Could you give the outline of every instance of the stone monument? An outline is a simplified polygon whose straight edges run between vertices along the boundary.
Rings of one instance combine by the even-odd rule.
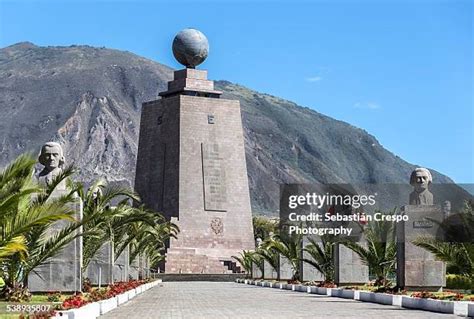
[[[82,237],[79,236],[71,242],[58,254],[48,260],[48,262],[34,269],[28,276],[28,288],[33,292],[57,291],[68,292],[80,291],[82,284],[81,276],[82,258]],[[62,173],[63,168],[65,161],[62,148],[59,143],[49,142],[43,145],[38,160],[40,164],[44,165],[44,169],[36,176],[38,183],[44,185],[49,186],[58,175]],[[82,219],[82,201],[78,196],[73,201],[68,204],[75,211],[74,218],[78,220]],[[51,199],[60,197],[68,194],[69,192],[64,181],[57,185],[50,198]],[[50,235],[54,235],[68,225],[70,221],[58,221],[51,226],[49,230]],[[77,232],[82,231],[79,228]]]
[[[438,290],[446,285],[446,266],[444,262],[436,260],[435,256],[423,248],[416,246],[411,242],[421,237],[442,240],[438,223],[442,222],[444,218],[444,213],[440,205],[433,205],[433,196],[429,190],[429,185],[432,181],[431,173],[426,168],[417,168],[412,173],[410,179],[410,184],[414,187],[414,191],[410,194],[409,199],[410,205],[403,206],[401,213],[409,216],[409,220],[406,222],[397,223],[397,286],[406,289],[419,289]]]
[[[237,255],[243,250],[255,250],[241,115],[239,101],[222,99],[220,91],[215,90],[213,81],[207,80],[207,71],[194,69],[208,56],[208,40],[199,30],[186,29],[178,33],[173,43],[173,52],[176,58],[186,68],[174,72],[174,80],[168,83],[168,90],[160,93],[161,99],[143,103],[135,183],[135,188],[148,208],[161,212],[167,219],[176,223],[181,228],[177,239],[172,239],[167,243],[166,262],[159,267],[167,273],[230,273],[236,264],[230,256]]]

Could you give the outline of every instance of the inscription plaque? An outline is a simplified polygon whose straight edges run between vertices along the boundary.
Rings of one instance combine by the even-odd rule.
[[[204,209],[210,211],[226,211],[226,205],[227,201],[226,194],[226,185],[224,161],[220,153],[219,146],[218,144],[206,144],[202,143],[201,146],[203,172],[204,202]]]
[[[413,228],[433,228],[433,222],[429,220],[421,220],[419,221],[414,221],[413,224]]]

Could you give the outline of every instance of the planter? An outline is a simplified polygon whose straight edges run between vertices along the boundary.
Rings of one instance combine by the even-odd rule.
[[[454,304],[454,314],[459,316],[470,317],[474,317],[474,303],[466,301],[455,301]]]
[[[394,295],[382,293],[375,293],[374,300],[375,303],[387,305],[393,305],[393,299]]]
[[[98,302],[100,309],[100,315],[104,314],[116,308],[118,304],[117,299],[118,298],[114,297],[112,298],[111,298],[104,300]]]
[[[375,293],[366,291],[360,291],[359,298],[360,301],[373,302],[375,302]]]
[[[134,289],[132,289],[127,292],[128,294],[128,300],[129,300],[135,297],[136,295],[136,290]]]
[[[452,314],[454,311],[454,302],[452,301],[446,301],[430,299],[423,299],[422,308],[422,309],[435,312],[446,313]]]
[[[344,289],[338,288],[328,288],[327,295],[330,296],[337,297],[341,297],[342,291]]]
[[[65,318],[72,319],[98,318],[97,317],[101,315],[100,311],[100,307],[98,303],[99,302],[95,302],[76,309],[74,309],[63,311],[58,312],[54,318],[63,319]]]
[[[96,302],[87,305],[76,310],[75,311],[73,319],[80,318],[95,318],[99,316],[100,316],[100,308],[99,304]]]
[[[126,292],[116,296],[117,298],[117,305],[123,304],[124,303],[128,301],[128,293]]]
[[[470,315],[468,313],[469,303],[465,301],[455,301],[454,304],[454,311],[453,311],[455,315],[462,316],[466,317]]]
[[[432,299],[417,298],[401,295],[395,295],[383,293],[376,293],[372,292],[338,288],[326,288],[322,287],[298,285],[282,283],[278,283],[264,282],[262,286],[309,293],[357,300],[386,305],[392,305],[401,307],[442,313],[453,314],[466,317],[474,317],[474,303],[466,301],[448,301]]]
[[[303,292],[307,292],[307,286],[301,285],[297,285],[295,289],[296,291]]]
[[[402,296],[402,300],[401,305],[402,307],[407,308],[421,309],[421,299],[419,298],[414,298],[407,296]]]
[[[392,305],[401,307],[402,305],[402,297],[404,296],[400,295],[393,295],[392,301]]]
[[[354,299],[355,291],[350,289],[342,289],[342,291],[340,293],[339,297],[346,299]]]
[[[365,291],[361,291],[360,290],[359,295],[357,300],[376,303],[381,304],[388,305],[401,305],[401,299],[399,298],[398,300],[398,304],[394,304],[394,303],[393,299],[394,295],[382,293],[377,293]],[[356,295],[354,298],[355,299]]]
[[[316,293],[322,295],[327,295],[327,289],[329,288],[319,287],[318,286],[317,291]]]
[[[447,313],[453,314],[454,310],[454,302],[450,301],[435,300],[433,299],[414,298],[406,296],[402,296],[402,307],[416,309],[421,309],[434,312]]]
[[[336,289],[334,288],[326,288],[326,294],[327,296],[331,296],[332,292],[333,289]]]
[[[309,286],[308,289],[308,293],[313,294],[318,294],[317,289],[318,291],[318,287],[314,286]]]
[[[162,281],[160,280],[150,283],[141,285],[138,287],[125,292],[112,298],[88,304],[82,307],[68,310],[57,311],[55,319],[94,319],[108,312],[131,299],[137,295],[156,285]]]
[[[358,290],[354,291],[354,300],[360,300],[360,292],[361,291]]]

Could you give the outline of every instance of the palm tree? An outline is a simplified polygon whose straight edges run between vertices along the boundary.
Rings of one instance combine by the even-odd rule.
[[[254,252],[249,250],[243,250],[240,254],[240,256],[233,256],[231,257],[238,261],[247,274],[251,274],[252,272],[253,265],[254,259]]]
[[[335,239],[327,236],[321,236],[321,243],[312,238],[308,238],[309,243],[303,250],[308,253],[311,258],[302,258],[303,262],[305,262],[316,268],[320,272],[324,275],[325,282],[333,283],[335,278],[334,255],[334,248],[336,245]]]
[[[110,241],[113,246],[114,240],[114,226],[120,221],[125,222],[131,207],[127,203],[129,199],[138,200],[138,196],[130,189],[117,186],[110,186],[102,179],[97,181],[86,190],[81,183],[77,183],[76,186],[79,195],[83,201],[83,217],[86,221],[84,224],[84,231],[90,234],[83,237],[83,266],[82,271],[84,272],[90,262],[102,246]],[[110,248],[110,254],[109,259],[115,261],[114,250]],[[122,200],[116,207],[112,207],[112,202]],[[112,268],[108,271],[112,272]]]
[[[119,256],[128,246],[130,250],[129,259],[129,263],[133,263],[140,254],[144,254],[150,259],[151,268],[155,268],[160,261],[164,258],[163,252],[165,248],[166,241],[171,238],[175,238],[179,231],[177,225],[165,219],[162,215],[147,209],[143,207],[133,208],[136,212],[132,215],[137,221],[125,223],[120,221],[115,229],[115,237],[117,241],[116,250],[116,255]]]
[[[85,192],[83,185],[78,184],[79,193],[84,202],[84,230],[90,234],[84,237],[83,244],[83,273],[100,248],[107,244],[111,245],[109,260],[113,262],[109,270],[109,278],[113,282],[113,264],[126,248],[130,247],[130,258],[128,262],[132,263],[139,255],[146,255],[154,265],[162,258],[162,249],[166,240],[171,237],[175,237],[179,230],[175,224],[166,221],[160,214],[142,207],[132,207],[129,201],[139,202],[139,197],[133,190],[122,187],[108,185],[104,180],[99,180]],[[116,206],[112,206],[113,201],[119,201]]]
[[[300,269],[302,257],[302,235],[291,234],[293,235],[284,234],[284,235],[275,236],[274,238],[269,241],[267,248],[268,249],[272,250],[287,259],[292,269],[293,273],[292,280],[296,281],[300,280]]]
[[[52,196],[57,185],[70,176],[73,172],[72,168],[68,168],[55,178],[51,185],[45,186],[38,185],[32,178],[34,170],[35,160],[32,156],[27,154],[20,156],[4,169],[0,174],[0,249],[1,259],[0,276],[4,278],[7,286],[14,287],[20,282],[26,283],[28,275],[34,268],[46,262],[66,245],[77,235],[68,231],[79,227],[73,216],[74,212],[67,204],[71,202],[74,196],[72,191],[60,197]],[[66,230],[51,234],[49,230],[52,225],[61,220],[70,221]]]
[[[280,278],[279,265],[280,260],[279,255],[277,251],[273,249],[270,249],[270,245],[271,241],[272,240],[268,239],[262,243],[261,247],[260,248],[259,246],[255,252],[256,255],[260,256],[264,263],[266,261],[273,269],[277,274],[277,280],[281,279]],[[264,268],[264,264],[262,262],[262,268]]]
[[[384,220],[378,221],[373,220],[369,222],[364,232],[366,243],[362,243],[347,241],[343,242],[344,245],[355,252],[361,259],[363,263],[369,267],[369,271],[376,276],[375,285],[387,287],[390,283],[387,277],[395,271],[396,256],[395,226],[394,222]],[[390,214],[396,214],[395,210]]]

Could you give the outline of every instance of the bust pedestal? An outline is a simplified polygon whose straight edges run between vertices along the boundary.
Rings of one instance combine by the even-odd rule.
[[[82,265],[82,237],[78,237],[67,245],[57,254],[46,263],[34,269],[28,276],[28,287],[31,292],[40,292],[53,291],[72,292],[81,291],[82,287],[81,269]],[[82,205],[82,200],[77,196],[75,201],[69,204],[75,212],[74,218],[81,221],[83,212]],[[51,226],[49,232],[51,236],[60,231],[70,223],[69,221],[58,221]],[[52,198],[58,197],[66,195],[69,191],[64,189],[60,189],[53,192]],[[78,234],[83,229],[77,229]]]
[[[434,205],[407,205],[402,208],[402,214],[409,215],[409,221],[397,223],[397,286],[409,290],[417,289],[434,290],[438,290],[446,285],[446,266],[444,262],[436,260],[434,255],[422,248],[415,245],[411,242],[421,236],[425,236],[431,238],[439,238],[440,229],[439,225],[429,219],[439,222],[443,222],[443,213],[440,206]]]

